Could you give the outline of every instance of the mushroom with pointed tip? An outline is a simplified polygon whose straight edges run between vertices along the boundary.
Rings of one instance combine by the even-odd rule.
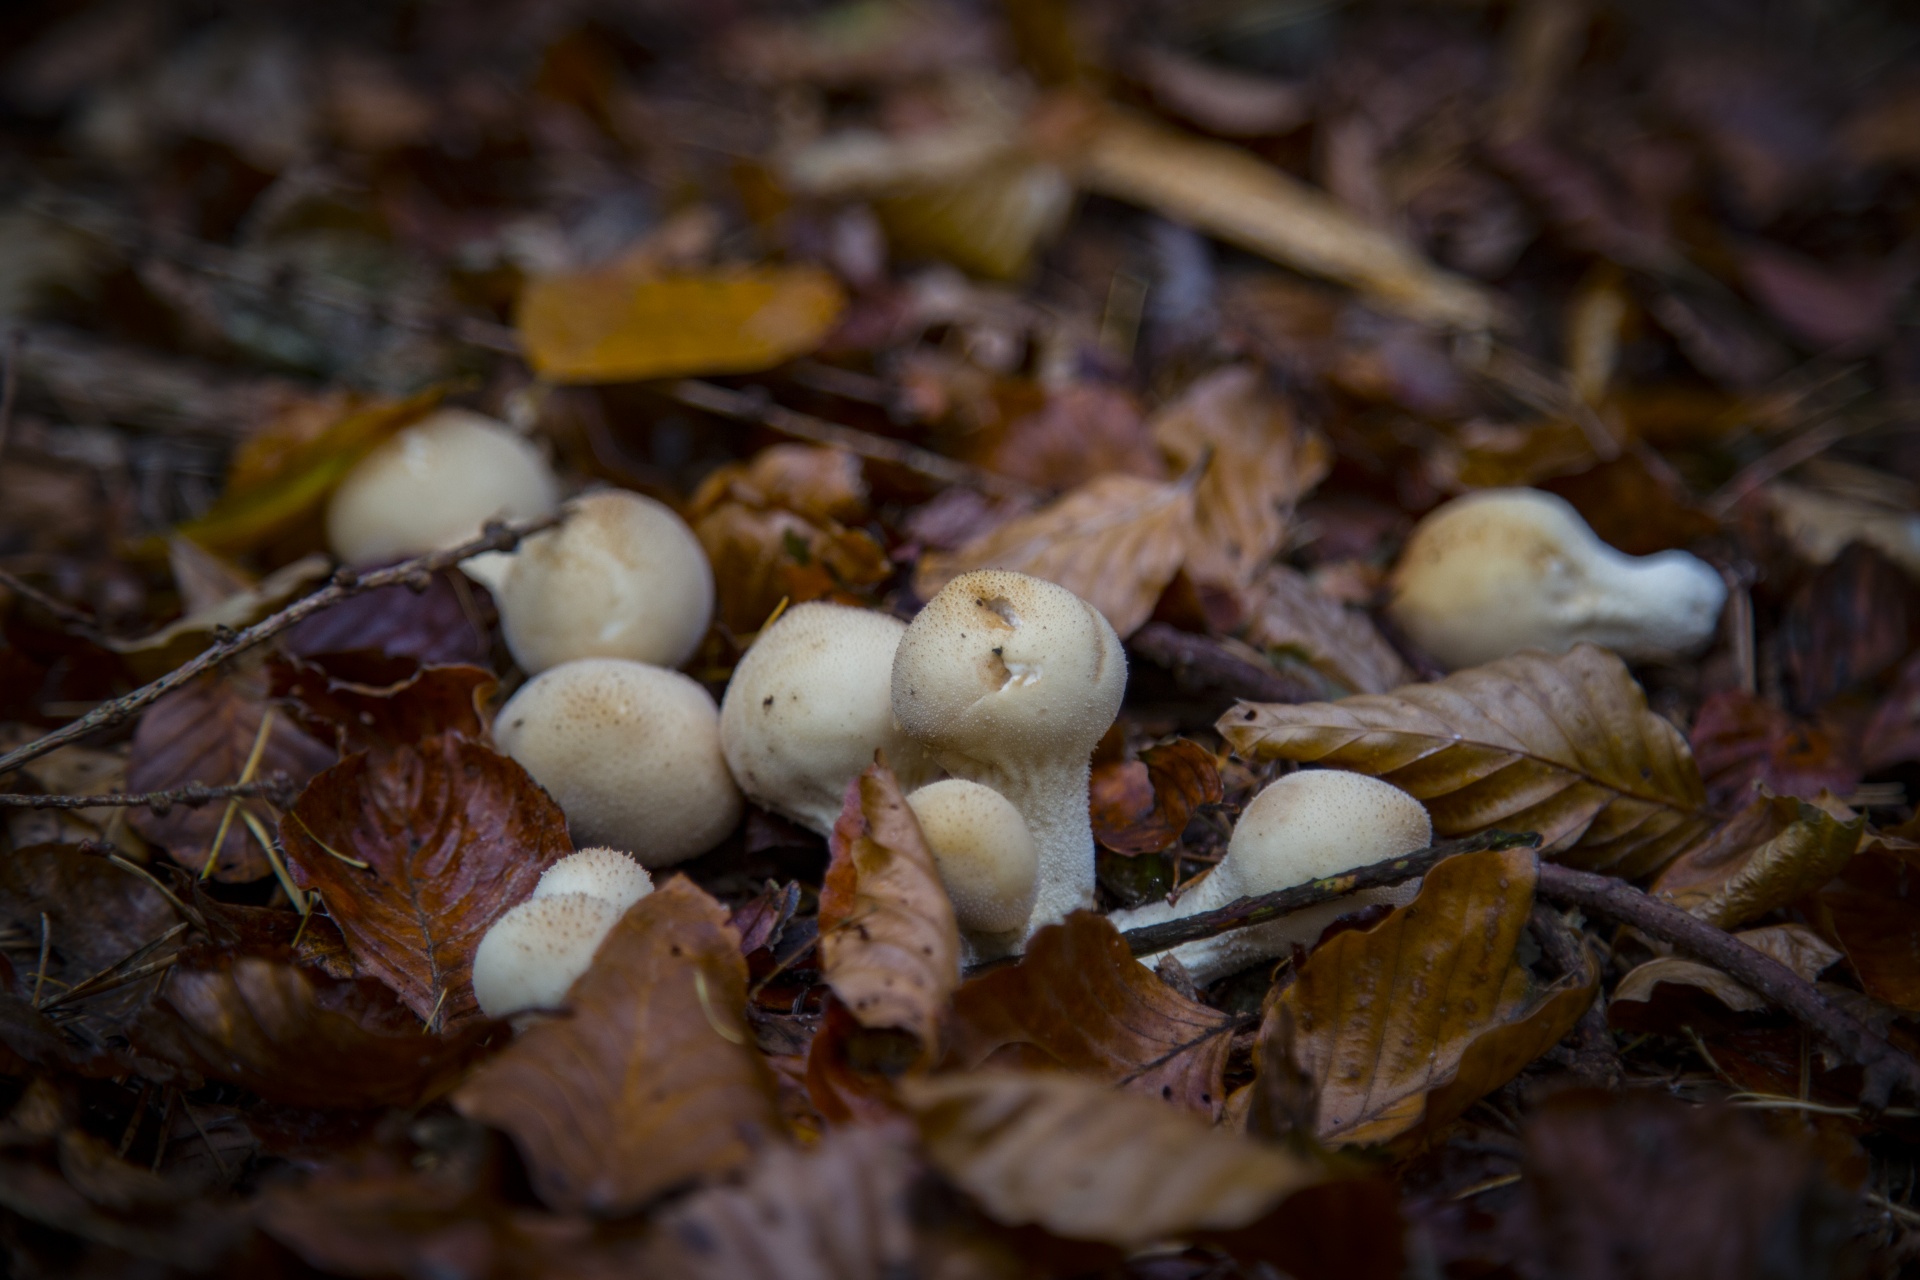
[[[559,485],[541,452],[505,423],[463,409],[441,408],[402,430],[369,453],[350,470],[329,499],[325,522],[329,546],[342,560],[355,565],[377,564],[446,548],[478,535],[487,521],[525,519],[554,511],[559,497]],[[493,559],[493,552],[474,561]]]
[[[579,851],[562,858],[545,869],[531,897],[540,898],[569,893],[583,893],[609,901],[623,912],[653,890],[650,873],[626,853],[608,847],[595,847]]]
[[[502,915],[486,932],[475,954],[472,981],[479,1007],[488,1017],[503,1018],[532,1010],[559,1007],[574,981],[586,972],[599,945],[625,910],[611,901],[585,893],[569,892],[529,898]]]
[[[953,907],[959,928],[971,935],[1012,935],[1015,943],[1032,913],[1038,889],[1039,852],[1022,816],[1006,798],[983,784],[955,778],[938,781],[905,796],[921,828]]]
[[[714,605],[714,578],[705,551],[686,523],[668,507],[641,494],[604,490],[573,501],[565,524],[528,538],[499,575],[496,590],[505,640],[517,663],[531,675],[579,658],[608,657],[677,668],[691,656],[707,631]]]
[[[1038,849],[1038,890],[1027,933],[1094,904],[1095,864],[1088,795],[1090,754],[1118,712],[1126,682],[1125,656],[1113,628],[1094,607],[1063,587],[1017,572],[989,569],[962,574],[940,590],[906,629],[892,668],[892,706],[898,723],[953,775],[989,786],[1011,801],[1024,819]]]
[[[720,718],[721,746],[737,784],[750,799],[823,835],[831,834],[848,783],[873,762],[876,749],[882,751],[904,790],[911,789],[939,772],[922,748],[899,729],[894,719],[888,683],[879,674],[890,671],[905,624],[885,613],[822,602],[808,602],[788,610],[760,635],[735,669],[722,700]]]
[[[1215,910],[1239,899],[1301,885],[1424,848],[1432,842],[1431,822],[1425,809],[1413,796],[1379,779],[1345,770],[1309,770],[1286,775],[1260,792],[1241,815],[1223,860],[1175,904],[1155,903],[1109,916],[1122,931]],[[1311,945],[1334,919],[1376,902],[1402,906],[1417,894],[1420,883],[1415,882],[1360,892],[1265,923],[1184,944],[1172,951],[1197,983],[1205,984],[1260,961],[1286,954],[1294,944]]]
[[[1414,529],[1391,576],[1389,614],[1410,639],[1443,665],[1454,669],[1485,663],[1531,647],[1561,653],[1583,640],[1602,645],[1631,660],[1667,660],[1693,653],[1710,641],[1727,594],[1724,580],[1710,565],[1683,551],[1673,550],[1631,558],[1602,541],[1568,502],[1555,495],[1528,489],[1495,489],[1456,498],[1428,514]]]
[[[644,867],[674,864],[709,850],[735,827],[743,804],[720,750],[717,709],[706,689],[680,672],[620,659],[591,658],[565,663],[541,673],[516,692],[497,715],[493,731],[501,750],[521,764],[559,802],[577,841],[629,850]]]

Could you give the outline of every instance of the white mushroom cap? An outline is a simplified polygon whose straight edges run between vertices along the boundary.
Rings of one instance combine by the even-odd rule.
[[[721,745],[735,780],[749,798],[824,835],[829,834],[840,811],[847,784],[873,762],[875,750],[882,750],[904,789],[911,789],[938,772],[924,749],[900,730],[893,717],[889,675],[905,623],[880,612],[814,601],[791,608],[761,634],[737,666],[720,705]]]
[[[658,868],[708,851],[731,831],[740,818],[743,804],[720,751],[717,708],[705,688],[680,673],[636,662],[598,658],[564,663],[533,678],[506,703],[493,723],[500,747],[546,788],[565,811],[576,842],[630,850],[643,866]]]
[[[583,657],[612,657],[676,668],[691,656],[707,631],[714,605],[714,577],[704,550],[688,525],[668,507],[641,494],[607,490],[578,498],[563,526],[528,538],[514,557],[496,589],[504,635],[515,660],[531,674]]]
[[[1039,891],[1028,931],[1093,905],[1095,870],[1088,806],[1089,755],[1117,713],[1125,690],[1126,660],[1115,632],[1098,610],[1065,588],[1018,572],[981,569],[955,578],[913,619],[900,643],[891,673],[894,716],[908,735],[928,747],[949,773],[989,785],[1010,800],[1023,816],[1040,852]]]
[[[1308,770],[1291,774],[1264,788],[1242,814],[1223,860],[1203,881],[1174,904],[1157,903],[1110,917],[1123,930],[1218,909],[1236,900],[1301,885],[1424,848],[1432,842],[1431,818],[1417,799],[1395,786],[1367,775],[1337,770]],[[1401,906],[1418,894],[1417,880],[1359,893],[1270,922],[1186,944],[1173,951],[1197,982],[1209,982],[1253,963],[1287,953],[1294,944],[1311,945],[1334,919],[1378,902]]]
[[[1009,801],[989,787],[962,779],[945,779],[912,792],[906,797],[927,841],[961,929],[975,933],[1004,933],[1024,927],[1032,912],[1038,889],[1039,852],[1023,818]]]
[[[565,894],[582,893],[608,901],[623,912],[653,890],[650,873],[626,853],[605,846],[578,851],[557,861],[543,873],[532,895],[535,899]]]
[[[623,909],[604,899],[580,892],[531,897],[502,915],[484,935],[475,955],[472,980],[479,1007],[489,1017],[502,1018],[532,1009],[560,1007],[574,981],[587,970],[600,943],[623,914]]]
[[[503,423],[463,409],[442,408],[394,435],[355,465],[331,496],[326,515],[327,541],[336,555],[352,565],[374,564],[442,549],[477,535],[489,519],[525,519],[552,512],[559,499],[559,484],[538,449]]]
[[[1457,498],[1428,514],[1413,531],[1392,574],[1389,614],[1414,642],[1449,669],[1477,665],[1529,648],[1563,653],[1582,640],[1600,644],[1632,660],[1670,659],[1695,652],[1711,638],[1727,594],[1724,580],[1711,566],[1684,551],[1672,550],[1645,557],[1629,557],[1601,541],[1571,505],[1557,496],[1531,489],[1496,489]]]

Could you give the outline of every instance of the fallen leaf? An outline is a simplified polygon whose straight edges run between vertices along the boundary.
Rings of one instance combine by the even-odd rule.
[[[1818,570],[1794,592],[1780,620],[1777,642],[1793,695],[1792,707],[1810,714],[1841,695],[1870,684],[1900,663],[1920,636],[1920,593],[1895,564],[1872,548],[1855,542]]]
[[[1532,909],[1537,862],[1531,849],[1458,855],[1439,864],[1425,877],[1418,897],[1372,928],[1340,932],[1314,951],[1275,1003],[1294,1018],[1294,1058],[1316,1087],[1315,1138],[1330,1146],[1377,1143],[1431,1132],[1510,1079],[1568,1033],[1594,998],[1598,969],[1539,993],[1515,953]]]
[[[1908,845],[1871,839],[1834,880],[1814,897],[1815,918],[1822,932],[1843,950],[1867,995],[1906,1010],[1920,1012],[1920,856]]]
[[[1861,737],[1861,764],[1866,771],[1875,772],[1908,762],[1920,761],[1920,653],[1916,653],[1902,665],[1891,689],[1882,699]]]
[[[819,918],[822,979],[865,1030],[903,1032],[916,1040],[923,1063],[937,1050],[940,1026],[959,981],[959,931],[931,852],[892,772],[883,762],[869,766],[848,788],[845,803],[830,838],[831,860],[821,888]]]
[[[813,521],[862,522],[868,517],[869,494],[860,460],[845,450],[783,443],[759,451],[747,463],[723,466],[703,480],[688,505],[688,519],[695,520],[727,500],[753,507],[781,507]]]
[[[298,885],[319,892],[360,968],[390,986],[415,1013],[437,1030],[479,1014],[471,983],[473,955],[490,924],[531,893],[542,871],[571,850],[565,817],[553,800],[517,763],[477,742],[449,733],[390,751],[356,754],[318,776],[281,820],[279,834]]]
[[[986,1071],[903,1081],[900,1089],[934,1165],[978,1202],[992,1218],[1009,1225],[1037,1224],[1057,1235],[1133,1249],[1205,1231],[1230,1231],[1256,1222],[1296,1191],[1327,1180],[1318,1164],[1285,1151],[1211,1129],[1204,1122],[1156,1102],[1069,1075]]]
[[[1125,475],[1106,475],[1085,484],[1038,511],[1009,520],[951,552],[931,552],[923,557],[914,579],[915,593],[929,599],[954,576],[988,566],[1016,570],[1065,586],[1100,610],[1123,640],[1146,621],[1160,595],[1182,566],[1193,534],[1194,478],[1162,483]]]
[[[1028,272],[1035,252],[1056,237],[1064,226],[1076,200],[1072,183],[1056,164],[1023,148],[1011,148],[989,157],[959,176],[933,179],[876,199],[873,205],[894,244],[905,254],[943,258],[959,267],[993,279],[1017,280]]]
[[[1411,680],[1413,674],[1364,612],[1347,606],[1317,590],[1306,576],[1284,564],[1271,564],[1255,578],[1246,597],[1248,617],[1244,638],[1248,643],[1275,656],[1296,657],[1355,693],[1384,693]]]
[[[141,717],[128,763],[127,785],[135,791],[168,790],[189,784],[224,785],[239,782],[259,734],[268,705],[266,680],[258,670],[231,667],[198,679],[155,702]],[[198,874],[208,862],[213,840],[222,827],[227,804],[218,802],[197,807],[177,806],[162,816],[149,809],[134,810],[129,821],[144,838],[164,847],[175,862]],[[332,763],[336,753],[302,731],[289,715],[277,714],[270,728],[255,773],[259,778],[282,771],[300,786]],[[269,860],[237,813],[227,826],[212,875],[223,882],[244,884],[273,874]],[[275,820],[266,801],[254,797],[238,805],[266,824]]]
[[[1775,481],[1763,487],[1761,495],[1781,531],[1800,554],[1814,564],[1824,564],[1836,558],[1849,543],[1860,542],[1872,547],[1901,567],[1909,576],[1920,577],[1920,514],[1804,485]]]
[[[739,636],[759,631],[783,599],[791,604],[823,599],[864,604],[858,593],[875,587],[894,573],[883,548],[865,530],[847,528],[834,521],[819,523],[780,507],[754,508],[735,502],[722,502],[696,520],[693,527],[714,569],[718,620]]]
[[[1711,803],[1720,806],[1745,802],[1757,784],[1783,796],[1812,797],[1825,790],[1841,795],[1850,795],[1862,776],[1851,745],[1819,723],[1798,719],[1771,703],[1736,689],[1710,693],[1696,714],[1689,738]]]
[[[1829,265],[1765,242],[1755,241],[1734,251],[1734,261],[1747,288],[1761,305],[1805,346],[1837,359],[1867,353],[1885,342],[1893,325],[1895,304],[1911,280],[1911,269],[1894,262]]]
[[[1064,922],[1038,931],[1018,964],[969,981],[957,992],[947,1054],[948,1065],[969,1070],[985,1065],[1062,1070],[1137,1092],[1210,1117],[1218,1115],[1225,1098],[1223,1075],[1236,1019],[1182,996],[1136,959],[1106,917],[1077,911]]]
[[[489,723],[481,708],[499,685],[496,678],[483,668],[467,665],[422,666],[408,661],[348,661],[338,658],[326,665],[297,658],[275,658],[268,662],[275,696],[293,701],[296,712],[318,737],[333,739],[341,753],[418,744],[441,732],[484,742],[489,739]]]
[[[104,638],[103,646],[123,656],[141,676],[156,676],[183,664],[212,644],[220,628],[243,629],[329,573],[331,562],[315,553],[274,571],[258,583],[243,582],[218,599],[195,605],[182,583],[183,598],[188,606],[186,614],[156,631],[133,639]],[[177,535],[169,540],[170,550],[197,545]],[[215,559],[206,552],[191,553],[208,560]]]
[[[1241,705],[1222,717],[1217,728],[1239,754],[1252,759],[1285,759],[1351,769],[1381,777],[1426,803],[1438,837],[1459,836],[1494,826],[1540,833],[1546,849],[1571,865],[1634,877],[1659,868],[1707,830],[1706,792],[1684,738],[1664,719],[1647,709],[1645,695],[1618,656],[1584,642],[1562,656],[1529,652],[1456,673],[1442,681],[1328,703]]]
[[[745,1016],[745,964],[723,907],[684,877],[675,876],[631,908],[601,944],[593,965],[568,992],[571,1016],[539,1022],[475,1074],[453,1097],[460,1113],[508,1132],[526,1160],[540,1198],[555,1209],[610,1217],[632,1212],[662,1193],[691,1180],[735,1171],[782,1138],[775,1083],[752,1042]]]
[[[1668,866],[1653,883],[1650,892],[1722,929],[1729,929],[1791,903],[1829,881],[1843,869],[1860,844],[1865,826],[1865,816],[1839,817],[1825,807],[1797,799],[1763,794]],[[1828,795],[1827,805],[1838,806]]]
[[[1751,1012],[1768,1008],[1768,1002],[1717,968],[1676,957],[1662,956],[1641,964],[1622,977],[1614,990],[1612,1002],[1650,1003],[1656,986],[1665,983],[1693,987],[1708,992],[1733,1012]],[[1788,923],[1734,933],[1735,940],[1764,953],[1812,983],[1843,955],[1806,926]]]
[[[1324,479],[1332,464],[1332,451],[1318,434],[1302,427],[1285,401],[1264,383],[1261,373],[1250,365],[1230,366],[1204,376],[1156,414],[1150,427],[1157,443],[1181,473],[1207,462],[1195,491],[1194,533],[1185,564],[1188,575],[1201,582],[1242,588],[1285,544],[1293,506]]]
[[[1137,761],[1113,761],[1094,767],[1090,789],[1092,827],[1097,841],[1105,848],[1127,855],[1156,853],[1176,845],[1198,806],[1220,802],[1225,794],[1214,754],[1188,739],[1180,739],[1143,750]]]
[[[305,618],[282,636],[281,644],[288,652],[305,657],[345,652],[372,651],[389,657],[410,658],[425,664],[488,664],[490,649],[491,602],[485,591],[456,569],[433,574],[423,592],[399,584],[353,595]]]
[[[844,294],[832,276],[814,266],[745,267],[703,275],[658,276],[638,273],[619,262],[597,270],[535,278],[527,283],[519,300],[516,323],[529,363],[543,378],[560,383],[615,382],[760,371],[811,351],[824,339],[846,304]]]
[[[1061,388],[1047,390],[1040,406],[1014,417],[1000,430],[979,433],[987,439],[970,446],[967,456],[976,463],[1044,490],[1063,490],[1107,473],[1118,472],[1158,481],[1166,472],[1136,398],[1122,389],[1092,382],[1073,382]]]

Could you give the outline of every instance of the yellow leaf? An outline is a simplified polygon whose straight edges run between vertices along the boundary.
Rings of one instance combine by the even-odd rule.
[[[533,279],[520,296],[517,322],[528,361],[541,376],[560,383],[610,382],[760,371],[813,350],[825,337],[845,307],[845,294],[832,275],[814,266],[751,267],[706,274],[654,278],[623,263],[607,269]]]

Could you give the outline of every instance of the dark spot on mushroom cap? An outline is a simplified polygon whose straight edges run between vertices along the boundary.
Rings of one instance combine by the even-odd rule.
[[[776,700],[773,695],[768,695],[763,701],[763,708],[769,709],[774,705]]]

